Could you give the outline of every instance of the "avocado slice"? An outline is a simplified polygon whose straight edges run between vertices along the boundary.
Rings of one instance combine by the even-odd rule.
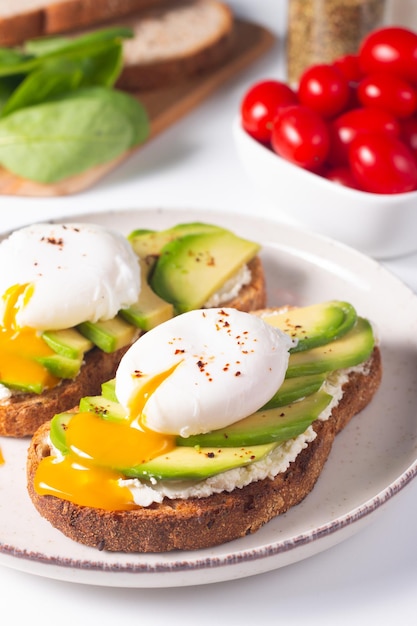
[[[278,407],[266,410],[260,410],[241,420],[222,429],[203,434],[186,437],[178,437],[176,441],[177,446],[223,447],[252,446],[273,442],[278,443],[292,438],[304,432],[310,424],[316,420],[332,399],[331,395],[323,391],[319,391],[305,399],[282,407]]]
[[[31,393],[39,395],[44,391],[44,385],[42,382],[30,383],[23,380],[0,379],[0,383],[6,387],[11,390],[20,392],[25,393]]]
[[[291,352],[298,352],[326,344],[335,339],[341,337],[352,328],[356,321],[357,317],[356,311],[352,305],[346,302],[338,301],[330,301],[309,306],[291,309],[285,312],[274,312],[262,317],[266,322],[298,340],[297,345],[291,349]]]
[[[78,374],[82,365],[83,359],[82,357],[78,358],[72,358],[66,357],[60,354],[53,354],[53,355],[42,357],[38,357],[36,360],[40,363],[54,376],[60,378],[71,379],[75,378]]]
[[[201,480],[230,469],[246,466],[265,457],[278,444],[270,443],[249,447],[210,448],[190,447],[177,447],[168,453],[155,458],[150,461],[131,468],[116,468],[129,478],[152,478],[168,480]]]
[[[355,366],[367,360],[371,354],[375,344],[375,340],[372,327],[369,321],[359,316],[354,326],[344,335],[340,338],[333,341],[328,344],[290,355],[289,362],[286,374],[286,378],[321,373]]]
[[[117,399],[115,391],[115,385],[116,381],[115,378],[108,380],[101,384],[101,394],[105,399],[117,402]]]
[[[160,479],[186,480],[203,479],[215,474],[234,468],[244,466],[259,460],[268,454],[277,444],[272,443],[248,447],[209,448],[191,447],[177,447],[168,453],[155,458],[150,461],[134,467],[124,468],[114,468],[129,478],[140,478],[144,479],[154,477]],[[68,425],[75,413],[65,412],[54,416],[51,422],[50,431],[50,438],[53,445],[64,455],[70,453],[66,441],[66,432]]]
[[[85,337],[103,351],[107,353],[112,353],[125,346],[132,343],[137,334],[137,328],[130,324],[117,315],[115,318],[94,322],[87,321],[77,325],[76,329]]]
[[[42,337],[49,347],[62,356],[72,359],[79,359],[88,351],[93,348],[93,343],[74,328],[68,328],[68,329],[49,331],[45,331],[42,333]]]
[[[168,243],[173,240],[188,234],[193,234],[223,230],[218,226],[201,222],[191,222],[176,225],[167,229],[159,231],[143,229],[138,229],[133,231],[128,235],[128,239],[139,258],[146,259],[159,256],[163,247]]]
[[[259,244],[239,237],[227,230],[218,230],[213,232],[187,235],[174,240],[164,246],[151,274],[150,281],[150,286],[160,297],[174,305],[176,313],[181,313],[202,307],[207,300],[230,278],[245,264],[251,260],[260,250]]]
[[[326,372],[324,373],[314,374],[308,375],[285,379],[284,381],[278,390],[274,395],[260,410],[264,410],[284,406],[302,398],[310,395],[320,389],[326,378]]]
[[[55,415],[52,419],[50,425],[50,439],[53,446],[58,449],[61,453],[65,455],[69,453],[69,449],[66,442],[66,432],[68,425],[70,421],[74,415],[74,412],[63,412]]]
[[[173,305],[160,298],[150,287],[147,280],[148,269],[143,259],[139,260],[141,275],[141,288],[138,301],[126,309],[122,309],[118,314],[129,323],[145,331],[149,330],[173,317],[174,313]]]
[[[121,421],[127,420],[128,416],[122,406],[117,401],[108,399],[101,396],[86,396],[81,399],[79,405],[79,412],[90,412],[95,413],[107,420],[120,422]]]

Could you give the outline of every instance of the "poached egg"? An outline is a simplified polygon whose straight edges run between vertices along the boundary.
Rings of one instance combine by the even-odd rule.
[[[41,337],[42,330],[56,330],[72,327],[84,321],[95,321],[114,317],[120,309],[128,306],[137,301],[140,288],[140,272],[137,258],[129,243],[123,235],[97,225],[76,223],[58,224],[34,224],[14,232],[0,244],[0,265],[3,269],[0,275],[0,380],[7,385],[21,381],[27,386],[39,382],[45,387],[52,387],[57,381],[35,358],[54,354]]]
[[[37,471],[35,486],[38,493],[55,495],[82,505],[114,510],[128,510],[137,506],[133,491],[124,484],[124,474],[115,468],[136,466],[168,452],[176,446],[175,437],[207,432],[224,427],[253,413],[269,400],[284,380],[289,358],[289,350],[294,344],[290,337],[258,317],[228,307],[187,312],[159,325],[139,338],[129,349],[122,359],[116,373],[116,395],[126,412],[126,420],[106,420],[95,414],[87,412],[75,414],[66,426],[66,443],[69,454],[61,455],[58,451],[42,460]]]
[[[195,310],[176,317],[148,332],[131,346],[120,362],[116,375],[116,395],[119,402],[133,419],[138,419],[145,428],[160,433],[185,437],[223,428],[253,413],[269,400],[283,382],[288,365],[289,349],[293,344],[289,337],[255,316],[230,308],[215,308],[204,310]]]

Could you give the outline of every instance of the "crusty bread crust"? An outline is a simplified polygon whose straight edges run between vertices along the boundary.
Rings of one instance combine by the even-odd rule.
[[[101,393],[101,384],[114,377],[118,365],[123,355],[129,346],[126,346],[113,353],[109,354],[103,352],[96,347],[86,354],[84,362],[77,377],[73,380],[67,379],[60,382],[57,386],[38,395],[30,393],[14,394],[8,399],[0,402],[0,436],[17,437],[24,437],[32,435],[41,424],[50,419],[57,413],[68,410],[77,405],[81,397],[88,395],[96,395]]]
[[[351,372],[348,380],[343,387],[343,396],[327,421],[316,421],[313,426],[318,436],[299,455],[286,471],[273,479],[265,479],[228,493],[215,494],[209,497],[171,500],[165,498],[161,504],[154,504],[148,508],[114,512],[77,505],[53,496],[39,496],[34,489],[34,478],[37,467],[42,458],[49,455],[49,448],[46,442],[49,424],[43,425],[36,433],[29,448],[27,466],[27,481],[29,495],[38,512],[65,535],[75,541],[101,550],[131,552],[165,552],[175,550],[191,550],[207,548],[233,540],[255,532],[274,517],[283,513],[303,500],[313,488],[330,453],[336,434],[346,426],[352,417],[361,411],[370,402],[380,383],[381,377],[381,358],[379,348],[375,348],[363,372]]]
[[[232,12],[227,5],[217,0],[181,0],[173,5],[167,2],[160,8],[142,12],[123,22],[124,26],[131,27],[134,33],[134,39],[124,41],[124,66],[117,82],[119,88],[131,91],[140,91],[160,88],[179,83],[221,64],[231,52],[234,36],[234,20]]]
[[[156,6],[163,0],[53,0],[45,0],[44,6],[40,6],[40,2],[35,3],[33,9],[28,5],[23,11],[18,2],[0,13],[0,46],[16,46],[29,39],[66,32],[75,29],[101,25],[107,21],[126,16],[143,9]]]
[[[251,273],[251,282],[248,284],[242,287],[238,295],[227,302],[222,303],[222,306],[234,308],[246,312],[253,312],[259,309],[263,309],[266,304],[267,295],[266,290],[266,283],[264,269],[260,257],[257,256],[248,263],[248,267]]]
[[[27,393],[13,395],[10,399],[0,401],[0,436],[19,437],[25,437],[33,434],[41,424],[50,419],[57,413],[68,410],[77,405],[81,397],[89,395],[98,395],[101,391],[101,384],[114,376],[121,358],[129,346],[127,346],[111,354],[107,354],[97,349],[93,349],[85,355],[85,361],[77,377],[73,380],[63,380],[58,386],[39,395]],[[251,282],[242,288],[238,296],[224,305],[248,312],[265,306],[266,292],[264,271],[260,258],[256,257],[248,265],[251,271]]]

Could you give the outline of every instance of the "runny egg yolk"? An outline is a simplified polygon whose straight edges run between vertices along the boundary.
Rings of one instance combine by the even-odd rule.
[[[31,390],[40,390],[55,386],[59,379],[51,375],[45,367],[35,359],[54,354],[53,350],[48,346],[36,329],[25,327],[19,327],[16,318],[18,311],[27,304],[33,293],[34,288],[33,284],[17,284],[10,287],[3,295],[3,322],[0,328],[0,382],[8,386]]]
[[[107,420],[91,412],[76,413],[69,422],[65,434],[66,442],[69,453],[60,459],[50,456],[43,459],[39,464],[35,478],[35,489],[39,495],[53,495],[80,505],[110,510],[129,510],[136,507],[130,490],[119,483],[120,479],[125,479],[127,471],[171,450],[175,447],[175,436],[157,433],[148,429],[142,425],[141,418],[147,399],[172,372],[175,367],[151,377],[138,378],[138,385],[130,406],[129,414],[124,421],[113,421]]]

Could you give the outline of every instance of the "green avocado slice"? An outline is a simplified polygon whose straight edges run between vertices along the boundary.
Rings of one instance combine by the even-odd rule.
[[[344,335],[340,338],[333,341],[328,344],[290,355],[286,377],[288,378],[331,371],[355,366],[367,360],[370,356],[373,350],[375,344],[375,340],[372,327],[369,321],[359,316],[354,326]]]
[[[311,423],[316,420],[330,403],[332,396],[324,391],[319,391],[306,398],[283,407],[278,407],[266,410],[260,410],[241,420],[227,427],[204,434],[187,437],[178,437],[176,441],[178,446],[225,447],[242,446],[251,446],[268,443],[285,441],[293,438],[304,432]]]
[[[296,308],[283,312],[273,312],[262,317],[266,322],[288,334],[293,338],[298,340],[297,345],[291,349],[292,353],[306,350],[323,345],[341,337],[352,328],[356,321],[357,317],[356,311],[352,305],[346,302],[338,301],[331,301],[304,307]]]
[[[227,448],[215,447],[211,448],[189,447],[178,447],[167,453],[135,467],[127,468],[116,468],[129,478],[154,478],[160,480],[201,480],[228,470],[245,466],[260,460],[273,450],[275,443],[248,447],[231,447]]]
[[[212,232],[187,235],[174,240],[165,245],[151,273],[150,280],[150,286],[162,299],[173,304],[177,314],[192,310],[201,308],[210,297],[224,285],[226,281],[235,275],[241,267],[255,257],[260,249],[259,244],[239,237],[229,231],[219,230]]]
[[[146,259],[159,256],[163,247],[171,241],[185,235],[225,230],[218,226],[202,222],[191,222],[179,224],[167,229],[159,231],[142,229],[137,229],[133,231],[128,235],[128,239],[134,250],[140,259]]]

